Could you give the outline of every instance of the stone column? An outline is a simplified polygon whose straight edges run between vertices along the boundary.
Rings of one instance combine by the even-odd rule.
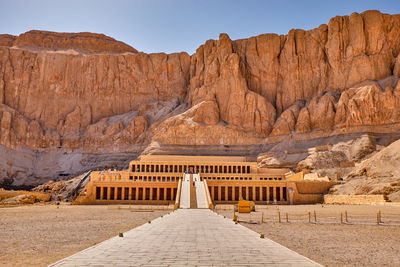
[[[139,187],[136,187],[135,194],[135,200],[138,200],[139,192]]]
[[[270,188],[268,185],[266,188],[267,201],[269,201],[270,197]]]
[[[246,200],[249,200],[249,186],[246,186]]]
[[[263,201],[263,186],[260,186],[260,201]]]
[[[100,200],[104,199],[103,198],[104,191],[104,187],[102,186],[100,190]]]
[[[122,187],[121,190],[122,191],[121,194],[121,200],[125,200],[125,187]]]
[[[149,200],[153,200],[153,187],[150,187],[150,195]]]
[[[157,200],[160,200],[160,189],[161,188],[157,187]]]
[[[211,196],[212,200],[215,200],[213,201],[217,200],[215,198],[215,190],[213,185],[211,188]]]
[[[143,191],[142,200],[146,200],[146,187],[143,187]]]
[[[242,186],[239,186],[239,201],[242,196]]]
[[[276,198],[277,187],[273,187],[273,199],[275,202]]]
[[[107,200],[110,200],[111,192],[111,187],[107,187]]]
[[[228,186],[225,186],[225,201],[228,201]]]
[[[283,201],[284,200],[283,193],[283,186],[278,187],[280,188],[280,201]]]
[[[252,189],[253,193],[252,191],[253,198],[253,201],[256,201],[256,188],[257,187],[253,186],[253,191]]]
[[[233,184],[232,189],[232,201],[235,201],[235,187]]]
[[[164,187],[164,200],[167,200],[167,189],[168,188]]]

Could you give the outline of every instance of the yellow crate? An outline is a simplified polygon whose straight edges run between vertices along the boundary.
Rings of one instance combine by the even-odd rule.
[[[241,213],[250,213],[250,212],[255,210],[255,203],[251,201],[240,200],[238,204],[238,212]]]

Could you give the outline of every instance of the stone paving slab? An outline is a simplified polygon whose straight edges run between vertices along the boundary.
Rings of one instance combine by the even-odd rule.
[[[257,233],[222,216],[205,209],[180,209],[170,214],[124,233],[124,237],[114,237],[59,261],[49,266],[322,266],[269,239],[261,239]]]

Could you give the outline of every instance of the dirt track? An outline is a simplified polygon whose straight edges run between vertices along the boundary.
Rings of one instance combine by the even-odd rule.
[[[34,205],[8,208],[0,208],[0,266],[46,266],[49,264],[116,235],[120,232],[126,231],[156,218],[171,211],[158,211],[150,212],[142,211],[118,210],[116,206],[80,206],[62,205],[58,206],[54,205]]]

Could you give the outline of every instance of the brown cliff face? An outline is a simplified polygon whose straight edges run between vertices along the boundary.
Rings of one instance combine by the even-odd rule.
[[[76,50],[81,52],[102,53],[122,53],[126,52],[137,53],[137,50],[124,43],[102,34],[86,33],[61,33],[33,30],[20,35],[13,43],[14,46],[19,47],[35,49],[64,50]]]
[[[109,37],[93,34],[62,34],[31,31],[16,38],[12,47],[0,47],[1,70],[0,95],[1,110],[12,108],[19,115],[15,119],[19,131],[13,131],[11,127],[8,132],[2,132],[2,138],[9,141],[2,144],[14,148],[19,146],[37,149],[55,146],[70,149],[79,149],[85,146],[88,127],[109,117],[143,109],[146,103],[184,100],[187,84],[187,76],[189,72],[190,58],[186,53],[172,54],[147,54],[139,53],[134,49]],[[122,128],[132,129],[130,122],[125,122]],[[82,51],[97,52],[103,53],[82,54]],[[127,144],[134,144],[134,135]],[[100,134],[104,134],[105,129],[101,129]],[[144,130],[135,130],[136,133]]]
[[[104,35],[87,33],[59,33],[31,31],[19,36],[0,35],[0,144],[15,150],[26,148],[46,152],[59,148],[63,151],[89,153],[143,151],[150,143],[169,146],[191,146],[196,152],[196,147],[217,146],[248,146],[277,142],[286,136],[303,139],[365,131],[391,132],[400,121],[400,15],[383,14],[377,11],[368,11],[361,14],[332,18],[328,24],[309,31],[291,30],[287,35],[265,34],[251,38],[232,41],[227,34],[221,34],[219,40],[209,40],[191,56],[185,53],[165,54],[146,54]]]

